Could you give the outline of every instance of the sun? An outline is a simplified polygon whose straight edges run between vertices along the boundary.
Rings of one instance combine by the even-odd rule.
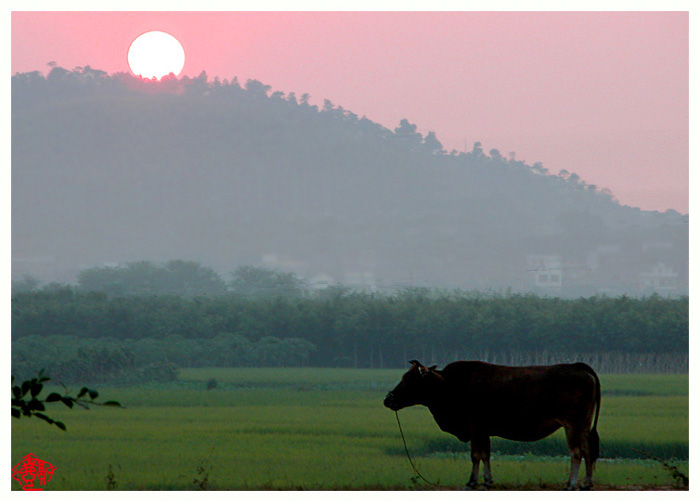
[[[185,52],[179,41],[170,34],[160,31],[149,31],[137,37],[130,45],[127,56],[128,63],[132,73],[148,79],[159,79],[171,73],[178,75],[184,66],[185,58]]]

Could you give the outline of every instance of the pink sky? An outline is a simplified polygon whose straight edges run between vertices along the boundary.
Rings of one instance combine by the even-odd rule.
[[[579,174],[586,182],[611,190],[621,203],[661,212],[669,208],[688,213],[688,12],[407,12],[312,12],[13,12],[12,17],[11,72],[46,71],[49,60],[67,69],[86,65],[112,73],[128,71],[126,56],[130,42],[143,31],[166,30],[181,41],[187,56],[182,75],[196,76],[205,70],[209,77],[257,79],[283,92],[310,93],[312,103],[321,104],[325,99],[392,129],[405,117],[423,132],[434,131],[447,150],[470,148],[475,141],[481,141],[486,151],[496,147],[504,156],[511,152],[528,163],[541,162],[554,174],[563,169]]]

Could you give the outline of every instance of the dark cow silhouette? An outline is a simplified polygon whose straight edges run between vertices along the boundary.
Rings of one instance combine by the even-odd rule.
[[[400,382],[385,398],[384,405],[394,411],[413,405],[423,405],[428,407],[440,429],[453,435],[463,442],[471,442],[472,473],[466,487],[471,488],[477,486],[480,462],[484,462],[484,483],[487,488],[492,484],[490,464],[490,437],[494,436],[517,441],[534,441],[544,438],[564,426],[571,457],[570,477],[565,489],[576,489],[581,458],[586,462],[586,476],[581,488],[588,489],[592,486],[592,478],[595,462],[599,455],[599,437],[596,429],[600,410],[601,391],[599,379],[594,370],[584,363],[564,364],[545,366],[513,367],[496,365],[475,361],[460,361],[449,364],[442,370],[426,367],[414,360]]]

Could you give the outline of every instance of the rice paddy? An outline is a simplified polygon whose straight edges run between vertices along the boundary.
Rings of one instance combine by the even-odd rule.
[[[123,409],[92,407],[89,411],[56,406],[46,409],[49,416],[66,422],[66,433],[37,419],[12,420],[12,465],[29,452],[57,467],[47,490],[392,490],[437,489],[417,480],[404,452],[394,414],[382,406],[383,396],[399,379],[404,370],[226,368],[181,370],[178,382],[130,387],[98,387],[101,397],[121,401]],[[681,487],[668,465],[688,473],[688,375],[602,375],[603,401],[599,427],[602,455],[594,480],[598,489]],[[492,467],[497,489],[561,489],[566,481],[569,462],[562,431],[537,443],[519,443],[494,439]],[[469,472],[468,448],[438,429],[426,408],[416,407],[399,412],[410,450],[421,473],[441,489],[457,489],[464,485]]]

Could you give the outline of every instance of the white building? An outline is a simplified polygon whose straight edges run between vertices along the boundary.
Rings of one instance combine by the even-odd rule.
[[[677,288],[679,275],[678,273],[674,272],[672,268],[662,263],[658,263],[650,269],[650,271],[640,273],[639,277],[643,288],[658,291],[671,291]]]
[[[560,255],[527,255],[527,268],[533,278],[534,285],[539,288],[553,289],[561,288],[562,284],[562,272],[563,270],[562,259]]]

